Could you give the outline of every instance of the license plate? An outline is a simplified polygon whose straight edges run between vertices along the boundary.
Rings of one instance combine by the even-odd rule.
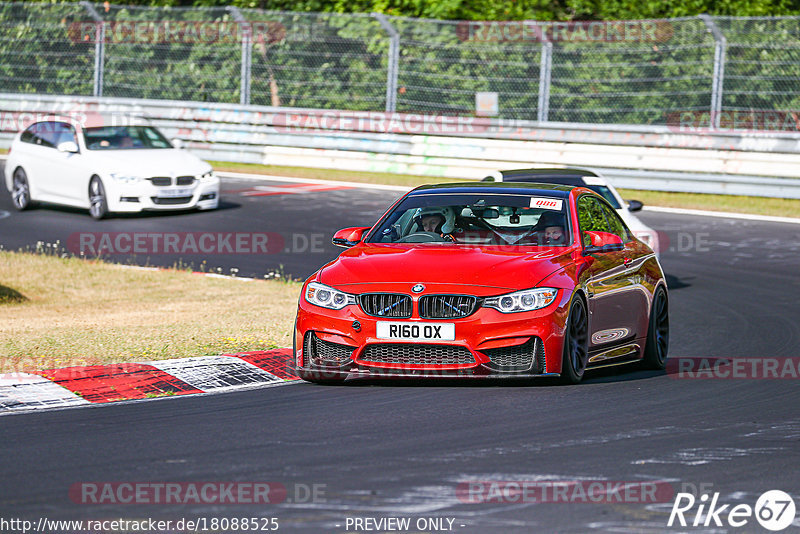
[[[163,190],[159,191],[158,196],[166,198],[178,197],[193,196],[193,191],[189,188],[182,188],[184,189],[179,189]]]
[[[455,341],[455,323],[422,323],[400,322],[386,322],[380,321],[376,323],[377,327],[376,337],[380,339],[424,341]]]

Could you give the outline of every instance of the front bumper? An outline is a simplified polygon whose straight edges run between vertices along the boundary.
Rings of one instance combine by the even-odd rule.
[[[479,308],[470,316],[458,319],[425,320],[415,316],[407,319],[383,319],[367,315],[358,305],[350,305],[341,310],[331,310],[312,305],[302,299],[299,306],[295,334],[294,363],[300,377],[311,380],[338,380],[346,378],[521,378],[558,376],[561,371],[564,331],[572,292],[561,289],[555,303],[537,311],[505,314],[490,308]],[[377,335],[377,322],[383,320],[421,325],[432,322],[451,322],[455,324],[455,339],[451,341],[421,342],[380,339]],[[500,365],[509,361],[509,354],[530,353],[531,365]],[[419,351],[447,355],[426,360],[402,357]],[[398,353],[398,358],[374,358],[376,351],[385,354]],[[339,356],[320,355],[319,342],[331,353]]]
[[[144,211],[159,211],[189,209],[214,209],[218,208],[220,184],[219,179],[215,177],[210,180],[198,180],[188,186],[156,186],[145,180],[131,184],[117,183],[110,179],[104,180],[106,184],[108,205],[111,212],[125,212],[132,213]]]

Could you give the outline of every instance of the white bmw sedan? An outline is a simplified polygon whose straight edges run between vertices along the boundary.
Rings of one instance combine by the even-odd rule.
[[[532,182],[549,183],[585,187],[594,191],[604,198],[616,211],[636,237],[650,247],[656,254],[660,255],[659,233],[645,224],[633,213],[642,209],[643,204],[637,200],[624,201],[617,190],[598,172],[593,170],[573,167],[565,168],[543,168],[496,171],[485,177],[483,181],[512,182]]]
[[[15,207],[23,211],[39,201],[88,209],[92,217],[100,219],[113,212],[139,212],[144,210],[203,209],[216,209],[219,201],[219,181],[209,164],[170,143],[155,127],[148,125],[110,126],[101,119],[87,123],[61,117],[48,117],[32,124],[13,139],[5,167],[5,181]]]

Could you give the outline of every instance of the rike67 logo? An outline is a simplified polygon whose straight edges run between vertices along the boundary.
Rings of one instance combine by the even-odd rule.
[[[737,528],[747,526],[753,516],[763,528],[772,531],[781,531],[792,525],[795,519],[796,513],[795,503],[790,495],[780,490],[770,490],[760,496],[753,507],[747,504],[738,504],[734,506],[727,504],[719,505],[719,492],[715,492],[710,499],[708,494],[702,494],[698,500],[691,493],[677,493],[668,522],[667,527],[678,526],[709,527],[713,525],[719,527],[723,527],[725,522],[731,527]],[[692,511],[696,504],[700,504],[693,515]]]

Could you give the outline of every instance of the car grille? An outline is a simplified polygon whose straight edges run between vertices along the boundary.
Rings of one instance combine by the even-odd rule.
[[[494,370],[502,372],[517,372],[532,371],[538,374],[546,372],[545,367],[545,359],[543,343],[540,338],[534,337],[525,343],[520,345],[485,350],[481,351],[492,361],[487,366]]]
[[[158,186],[169,186],[173,183],[170,177],[151,177],[153,178],[148,178],[148,179],[153,185]]]
[[[411,318],[412,310],[412,301],[410,296],[399,294],[377,293],[370,293],[360,295],[360,304],[363,311],[368,315],[379,317],[404,318]]]
[[[463,318],[470,315],[476,310],[478,300],[475,296],[461,295],[427,295],[421,297],[419,301],[419,317],[430,319]]]
[[[187,196],[183,197],[151,197],[152,202],[157,205],[176,205],[189,203],[192,199],[192,196]]]
[[[176,179],[176,185],[181,186],[186,186],[191,185],[193,184],[195,180],[195,176],[178,176]]]
[[[474,363],[474,358],[472,354],[466,347],[447,345],[419,344],[371,344],[366,346],[359,358],[365,362],[417,365],[449,365]]]
[[[306,361],[312,361],[319,365],[328,365],[341,366],[349,362],[355,347],[340,344],[326,341],[319,339],[312,331],[306,334],[304,352],[306,356]]]

